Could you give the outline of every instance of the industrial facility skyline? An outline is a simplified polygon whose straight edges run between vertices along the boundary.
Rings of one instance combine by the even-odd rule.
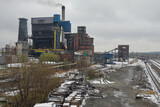
[[[160,37],[159,39],[160,31],[159,29],[160,25],[160,16],[159,9],[160,1],[156,0],[120,0],[122,1],[116,0],[101,0],[101,2],[97,0],[68,0],[59,0],[59,4],[63,3],[62,4],[66,6],[66,19],[72,20],[72,32],[77,32],[77,26],[85,25],[87,28],[87,32],[95,38],[94,44],[95,46],[95,51],[105,51],[110,50],[114,48],[119,44],[130,44],[130,51],[159,51],[159,45]],[[28,22],[29,30],[29,35],[31,35],[31,17],[50,16],[61,12],[61,7],[55,7],[59,5],[52,6],[42,5],[34,0],[26,0],[28,1],[16,0],[13,1],[9,0],[0,0],[0,10],[1,14],[0,21],[0,47],[4,47],[5,43],[10,43],[10,41],[17,42],[18,33],[18,18],[23,17],[27,18],[29,23]]]

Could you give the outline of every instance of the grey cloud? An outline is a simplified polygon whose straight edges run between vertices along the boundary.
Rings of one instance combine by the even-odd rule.
[[[58,3],[66,5],[66,18],[70,20],[72,24],[72,31],[76,33],[76,27],[79,25],[83,25],[87,26],[87,31],[89,35],[95,38],[95,47],[96,51],[102,51],[111,49],[115,48],[119,44],[131,44],[131,51],[150,51],[159,50],[159,45],[160,37],[159,39],[160,32],[159,27],[160,29],[160,1],[158,0],[57,0],[53,0],[53,4]],[[4,36],[0,36],[0,39],[7,42],[7,41],[16,40],[17,36],[18,26],[18,17],[25,17],[29,19],[28,24],[29,28],[29,34],[31,34],[31,29],[30,18],[33,17],[47,16],[51,16],[55,13],[61,13],[61,8],[50,5],[42,3],[46,5],[43,5],[37,2],[39,0],[0,0],[0,10],[1,14],[0,21],[0,35],[6,35]],[[15,39],[10,39],[10,35],[11,34]],[[5,43],[0,42],[0,45],[3,45]]]

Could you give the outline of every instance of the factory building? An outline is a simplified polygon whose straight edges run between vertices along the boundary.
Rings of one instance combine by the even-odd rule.
[[[129,58],[129,45],[118,45],[118,60],[121,61],[127,61]]]
[[[51,51],[59,51],[64,50],[66,45],[64,35],[66,33],[70,33],[71,31],[71,25],[70,21],[65,21],[65,8],[66,7],[62,6],[62,19],[60,19],[60,15],[58,14],[54,14],[53,17],[43,17],[33,18],[31,19],[32,29],[32,35],[31,39],[33,40],[33,45],[30,51],[31,54],[35,56],[39,56],[42,52]]]
[[[91,54],[95,53],[94,52],[94,48],[93,41],[94,39],[89,36],[86,32],[86,27],[84,26],[79,26],[77,29],[77,33],[73,33],[65,34],[65,38],[67,39],[67,49],[70,50],[79,51],[84,50],[91,51]]]
[[[43,17],[45,18],[40,17],[42,18],[33,18],[31,19],[32,27],[32,33],[33,45],[33,49],[54,49],[54,44],[56,49],[60,49],[60,29],[59,27],[55,27],[53,21],[53,17]],[[54,17],[57,17],[56,14]],[[56,36],[53,35],[56,33]],[[55,41],[57,42],[54,42]]]
[[[63,40],[64,38],[62,37],[62,43],[60,43],[61,30],[63,29],[63,32],[71,32],[71,25],[70,21],[61,21],[60,19],[60,15],[56,14],[55,13],[54,17],[46,17],[36,18],[32,18],[32,33],[33,45],[33,49],[62,49],[63,46],[61,44],[65,45],[64,44],[64,40]]]

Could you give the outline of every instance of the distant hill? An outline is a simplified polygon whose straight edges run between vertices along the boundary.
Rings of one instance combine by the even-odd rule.
[[[158,59],[156,58],[160,59],[160,51],[156,51],[154,52],[132,52],[130,53],[130,57],[134,57],[145,58],[151,58]]]
[[[160,55],[160,52],[148,52],[149,54],[156,55]]]
[[[136,53],[141,54],[150,54],[154,55],[159,54],[160,56],[160,51],[156,51],[154,52],[130,52],[130,54],[138,54]]]

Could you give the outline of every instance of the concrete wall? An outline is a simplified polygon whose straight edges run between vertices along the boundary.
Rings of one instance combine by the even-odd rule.
[[[0,56],[0,65],[6,64],[6,57],[4,56]]]
[[[20,56],[24,54],[28,55],[29,45],[28,47],[28,42],[17,42],[16,45],[16,51],[18,56]]]

